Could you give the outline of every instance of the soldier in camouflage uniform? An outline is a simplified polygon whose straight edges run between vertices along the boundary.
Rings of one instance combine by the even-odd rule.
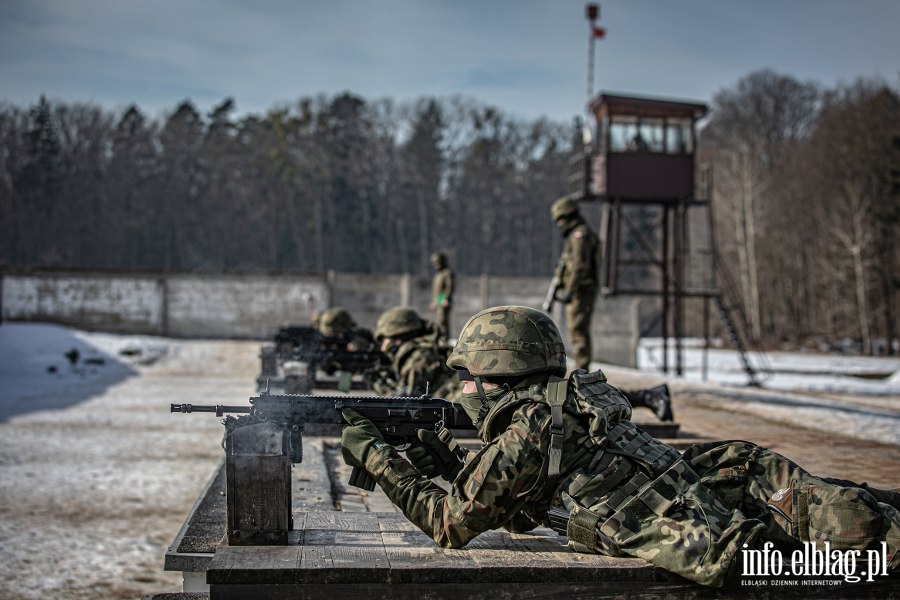
[[[566,533],[570,547],[576,551],[643,558],[664,569],[706,585],[720,586],[740,568],[742,548],[756,549],[770,540],[780,549],[796,549],[803,542],[830,543],[832,550],[869,549],[886,542],[889,570],[900,567],[900,494],[813,476],[783,456],[746,441],[716,442],[689,447],[683,454],[643,432],[629,421],[631,409],[624,396],[606,382],[603,373],[578,370],[565,379],[566,361],[561,336],[550,317],[527,307],[498,307],[477,313],[466,325],[447,363],[466,377],[460,402],[477,427],[484,447],[465,461],[431,431],[418,436],[429,449],[426,461],[417,454],[418,469],[388,444],[370,421],[347,409],[342,453],[347,464],[364,467],[405,515],[442,547],[461,547],[484,531],[501,527],[523,532],[542,524]],[[442,475],[451,482],[452,493],[446,492],[425,476]]]
[[[454,284],[454,275],[447,263],[447,256],[443,253],[434,253],[431,257],[431,262],[435,272],[432,282],[432,300],[429,308],[435,312],[435,323],[439,340],[444,340],[448,338],[450,327],[449,321],[453,302]]]
[[[428,393],[432,396],[454,400],[458,392],[459,386],[454,372],[446,366],[446,360],[449,350],[440,344],[433,325],[420,317],[413,309],[397,307],[387,311],[380,316],[376,325],[375,338],[381,349],[391,361],[391,370],[380,377],[373,385],[376,392],[383,395],[393,395],[414,396]]]
[[[588,370],[592,355],[591,336],[590,332],[592,316],[597,296],[599,281],[600,242],[597,236],[588,226],[582,217],[574,200],[565,197],[555,201],[551,208],[552,218],[562,231],[565,238],[565,244],[555,274],[562,287],[555,296],[566,305],[566,317],[575,368]],[[623,391],[633,407],[643,406],[649,408],[663,421],[673,421],[673,415],[668,387],[662,385],[651,389]]]
[[[371,331],[357,326],[355,322],[347,310],[341,307],[334,307],[321,312],[316,321],[316,327],[322,335],[334,338],[339,338],[347,340],[347,349],[353,351],[369,351],[375,349],[375,341]]]
[[[575,201],[569,198],[563,198],[554,202],[551,208],[551,215],[554,221],[561,230],[565,239],[564,247],[555,274],[562,287],[557,293],[557,298],[566,305],[566,316],[575,368],[588,370],[592,354],[590,329],[593,310],[595,305],[598,289],[600,245],[598,237],[588,226],[582,217]]]

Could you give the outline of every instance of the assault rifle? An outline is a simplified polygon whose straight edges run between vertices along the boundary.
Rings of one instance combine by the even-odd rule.
[[[402,446],[418,443],[417,429],[430,429],[437,431],[444,427],[448,429],[472,432],[475,428],[471,420],[459,406],[444,399],[426,396],[414,397],[382,397],[298,395],[272,395],[264,393],[257,397],[250,397],[248,406],[222,405],[171,404],[171,412],[185,413],[206,412],[221,416],[232,413],[250,415],[244,420],[232,418],[222,421],[230,431],[237,427],[262,423],[275,424],[282,428],[291,462],[302,463],[302,434],[339,435],[344,423],[341,413],[342,408],[350,408],[372,421],[382,434],[389,445]],[[369,491],[374,490],[375,482],[364,469],[353,468],[349,484]]]
[[[338,371],[341,371],[354,374],[369,375],[381,369],[390,369],[390,362],[386,355],[378,349],[358,350],[351,349],[342,344],[340,339],[333,343],[323,343],[323,346],[313,351],[295,352],[290,359],[308,363],[312,367],[318,368],[330,375]]]
[[[388,364],[386,356],[375,347],[375,343],[368,333],[364,334],[355,332],[339,335],[325,335],[314,328],[301,326],[282,327],[274,338],[276,350],[280,359],[304,362],[322,369],[330,374],[336,371],[345,371],[355,373],[361,373],[375,367]],[[353,348],[360,342],[369,342],[369,348]]]
[[[542,305],[542,310],[547,313],[551,312],[556,301],[559,301],[565,304],[570,301],[570,294],[563,289],[562,276],[564,269],[564,265],[561,260],[555,270],[554,276],[549,287],[544,301]]]
[[[542,305],[542,310],[548,314],[552,311],[555,301],[557,300],[556,295],[561,287],[561,281],[559,275],[554,275],[549,287],[544,301]]]
[[[339,388],[347,392],[350,388],[350,375],[361,375],[364,380],[364,387],[370,387],[371,380],[377,377],[379,373],[390,369],[390,362],[387,356],[376,347],[374,340],[369,339],[364,331],[332,336],[326,336],[314,328],[301,326],[282,327],[274,337],[274,347],[264,348],[261,354],[262,362],[262,369],[257,381],[261,390],[267,386],[267,382],[271,379],[277,382],[284,376],[282,370],[284,363],[291,361],[305,364],[309,377],[309,388],[314,385],[316,373],[320,370],[328,375],[332,375],[338,372],[347,374],[346,389],[339,384]],[[306,391],[303,387],[287,391]]]
[[[324,335],[315,328],[310,326],[291,325],[279,328],[273,339],[276,347],[276,351],[280,354],[288,354],[299,348],[308,348],[315,347]]]

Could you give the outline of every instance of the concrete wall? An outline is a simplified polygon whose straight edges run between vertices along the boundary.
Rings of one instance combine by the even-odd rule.
[[[3,320],[53,322],[91,330],[187,337],[267,339],[282,325],[307,324],[309,311],[319,311],[332,305],[345,307],[361,326],[373,328],[381,312],[395,306],[409,306],[428,319],[431,277],[338,273],[303,275],[205,275],[89,274],[56,272],[2,275],[0,305]],[[457,276],[455,304],[451,319],[451,336],[457,335],[468,318],[485,307],[512,304],[540,307],[550,280],[545,278],[481,276],[477,277]],[[594,357],[605,362],[635,366],[640,302],[637,298],[598,299],[593,325]],[[552,315],[567,342],[564,311],[558,304]]]
[[[90,329],[99,329],[132,333],[164,333],[164,279],[148,276],[74,275],[66,274],[46,273],[41,275],[4,276],[2,280],[2,316],[4,320],[49,321]]]
[[[307,322],[307,306],[310,301],[317,307],[329,305],[328,285],[322,277],[246,275],[203,277],[180,275],[166,278],[165,295],[167,321],[166,334],[178,337],[222,337],[261,338],[270,336],[278,324]]]

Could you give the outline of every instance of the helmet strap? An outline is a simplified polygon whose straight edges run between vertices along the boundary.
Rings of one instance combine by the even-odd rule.
[[[481,378],[480,376],[474,376],[473,379],[475,383],[478,394],[482,402],[476,421],[476,426],[480,427],[493,407],[496,403],[496,400],[492,401],[489,401],[484,391]]]
[[[483,405],[487,403],[487,399],[483,388],[482,381],[480,376],[474,376],[473,379],[474,380],[479,397],[481,400]]]

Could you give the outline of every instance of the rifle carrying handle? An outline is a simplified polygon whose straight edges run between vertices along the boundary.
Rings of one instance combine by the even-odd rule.
[[[368,474],[368,472],[363,469],[357,467],[353,467],[351,473],[349,484],[367,491],[374,491],[376,483],[374,478]]]

